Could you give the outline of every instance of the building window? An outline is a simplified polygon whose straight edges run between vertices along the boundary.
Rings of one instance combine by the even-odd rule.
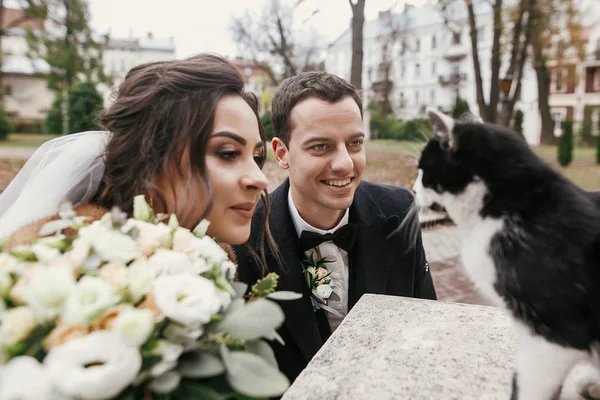
[[[404,55],[406,51],[407,45],[405,40],[402,40],[401,44],[400,55]]]
[[[404,108],[406,106],[405,103],[404,93],[402,91],[400,94],[400,108]]]
[[[420,104],[419,93],[418,91],[415,91],[415,105],[418,106]]]
[[[401,65],[400,74],[401,78],[404,78],[405,76],[405,65],[403,62]]]
[[[420,51],[420,39],[416,39],[415,47],[415,51],[418,52]]]
[[[122,72],[126,70],[126,66],[125,61],[123,58],[121,61],[121,70]]]
[[[432,37],[431,47],[432,49],[436,49],[437,46],[436,39],[435,33]]]
[[[452,44],[456,45],[461,44],[461,32],[459,31],[457,32],[452,32]]]
[[[10,85],[5,85],[4,88],[4,95],[8,96],[12,96],[12,86]]]
[[[430,106],[434,106],[435,104],[435,89],[431,89],[430,92],[430,98],[429,100]]]
[[[420,75],[420,65],[421,64],[417,63],[415,65],[415,77],[419,77]]]
[[[597,92],[600,91],[600,68],[596,68],[594,72],[593,81],[593,90]]]
[[[568,76],[568,68],[557,68],[552,71],[551,78],[551,91],[555,93],[567,93],[568,84],[567,80]]]
[[[432,62],[431,73],[434,77],[436,74],[436,62],[434,62],[436,61]]]

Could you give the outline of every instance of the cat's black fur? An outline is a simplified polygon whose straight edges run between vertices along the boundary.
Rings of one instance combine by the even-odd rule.
[[[590,193],[581,189],[539,158],[515,132],[497,125],[476,123],[448,122],[434,112],[429,113],[436,134],[423,149],[420,160],[422,190],[432,195],[452,216],[452,199],[457,199],[469,184],[484,183],[487,190],[481,204],[475,212],[480,220],[503,220],[503,227],[490,239],[488,253],[495,266],[495,280],[493,288],[516,320],[524,324],[535,337],[542,337],[545,341],[558,345],[557,349],[570,348],[589,351],[600,342],[600,193]],[[522,387],[517,374],[513,399],[524,400],[518,394]],[[466,226],[455,220],[459,228],[469,230],[470,219]]]

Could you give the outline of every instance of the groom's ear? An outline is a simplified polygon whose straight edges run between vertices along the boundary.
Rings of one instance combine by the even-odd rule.
[[[286,145],[282,142],[280,138],[277,137],[273,138],[271,143],[275,158],[279,166],[283,169],[289,169],[288,158],[288,150]]]

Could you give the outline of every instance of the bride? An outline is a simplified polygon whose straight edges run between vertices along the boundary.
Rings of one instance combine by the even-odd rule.
[[[100,117],[100,123],[107,131],[84,132],[52,140],[41,146],[0,196],[0,238],[12,235],[7,247],[30,242],[35,238],[40,226],[55,215],[65,200],[75,205],[77,213],[99,219],[110,207],[118,206],[127,213],[132,214],[134,195],[143,194],[156,212],[175,213],[181,225],[191,229],[205,217],[210,223],[208,234],[227,244],[241,244],[248,240],[253,209],[262,193],[266,198],[267,179],[261,170],[266,158],[265,133],[259,121],[256,96],[243,90],[244,83],[236,67],[223,58],[215,55],[203,54],[183,60],[149,63],[132,68],[119,88],[114,102]],[[267,229],[264,233],[266,243],[273,243]]]

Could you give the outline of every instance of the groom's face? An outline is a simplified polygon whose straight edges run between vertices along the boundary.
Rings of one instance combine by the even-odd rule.
[[[366,161],[362,118],[357,103],[350,97],[346,97],[335,103],[331,103],[317,98],[308,98],[301,101],[293,108],[290,116],[291,128],[290,141],[288,147],[276,139],[273,143],[275,154],[280,166],[288,169],[293,201],[303,219],[315,227],[328,229],[335,225],[344,212],[352,203],[355,191],[360,181]]]

